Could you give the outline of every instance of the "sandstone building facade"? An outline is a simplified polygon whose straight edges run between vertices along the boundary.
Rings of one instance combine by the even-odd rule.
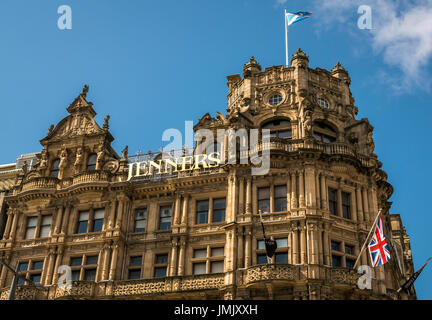
[[[218,113],[215,119],[207,114],[198,121],[193,130],[206,129],[215,132],[219,129],[270,129],[270,142],[251,146],[255,151],[270,150],[270,171],[264,175],[251,175],[252,163],[223,164],[187,171],[174,169],[162,175],[155,172],[130,179],[129,170],[139,157],[157,163],[160,153],[129,157],[126,147],[120,156],[112,147],[108,115],[101,128],[94,120],[96,113],[91,102],[87,101],[87,85],[67,109],[68,116],[49,130],[48,135],[40,141],[43,147],[36,165],[13,171],[3,175],[0,167],[0,182],[9,181],[2,194],[4,223],[0,245],[0,257],[14,267],[18,264],[20,273],[40,285],[36,286],[21,281],[17,291],[17,299],[416,299],[415,291],[402,295],[395,291],[413,271],[410,242],[399,215],[389,214],[392,188],[374,151],[373,128],[366,119],[356,120],[357,109],[349,87],[351,78],[339,62],[331,71],[309,68],[309,58],[300,49],[293,55],[290,67],[276,66],[263,69],[253,57],[244,66],[243,75],[228,75],[228,106],[226,115]],[[358,289],[357,282],[360,275],[352,267],[379,209],[381,210],[386,234],[391,242],[392,261],[372,270],[372,289]],[[262,212],[266,234],[276,239],[277,249],[271,261],[267,261],[258,211]],[[6,299],[12,280],[12,273],[0,265],[0,298]],[[60,289],[58,268],[63,265],[70,266],[73,281],[70,289]],[[228,138],[215,146],[225,155]],[[361,265],[370,265],[369,255],[365,251],[361,257]]]

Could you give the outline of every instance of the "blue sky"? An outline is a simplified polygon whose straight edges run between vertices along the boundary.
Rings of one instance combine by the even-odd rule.
[[[115,139],[113,146],[118,152],[128,143],[130,152],[155,150],[164,145],[160,138],[166,128],[177,128],[183,131],[185,120],[196,120],[206,113],[226,112],[226,76],[242,72],[243,64],[253,55],[263,67],[285,64],[283,8],[313,12],[312,18],[292,26],[289,33],[290,57],[299,46],[309,55],[311,67],[330,69],[339,61],[349,72],[352,80],[351,89],[359,110],[358,119],[368,117],[374,128],[375,149],[394,188],[392,213],[400,213],[410,236],[416,270],[430,255],[432,215],[427,204],[429,183],[432,179],[430,167],[431,111],[430,107],[432,38],[432,0],[387,0],[361,1],[354,0],[298,1],[270,0],[175,0],[156,1],[136,0],[120,1],[46,0],[42,1],[2,0],[0,4],[0,94],[1,100],[0,133],[0,163],[13,163],[19,154],[40,151],[39,139],[45,136],[50,124],[55,124],[67,115],[66,109],[86,83],[91,87],[87,98],[94,103],[98,121],[101,125],[106,114],[111,116],[110,129]],[[420,299],[432,299],[432,266],[428,266],[417,281],[416,287]],[[371,4],[373,30],[360,30],[357,26],[359,4]],[[72,30],[59,30],[57,7],[66,4],[72,8]]]

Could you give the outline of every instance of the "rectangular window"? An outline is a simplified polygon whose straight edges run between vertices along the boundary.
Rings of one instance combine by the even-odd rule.
[[[33,274],[31,275],[30,276],[30,281],[31,279],[33,283],[36,284],[40,284],[41,276],[41,274]]]
[[[204,200],[202,201],[197,201],[196,206],[196,224],[207,224],[208,222],[209,205],[209,201],[208,200]]]
[[[193,274],[206,274],[208,269],[210,273],[220,273],[224,272],[224,247],[212,247],[208,246],[207,248],[194,249],[193,254],[192,264],[193,270]]]
[[[88,256],[86,260],[86,265],[96,265],[98,261],[98,256]]]
[[[284,248],[288,247],[288,242],[287,238],[283,238],[279,239],[275,239],[277,246],[277,248]]]
[[[80,270],[72,270],[72,280],[77,281],[81,280],[80,279]]]
[[[224,247],[219,247],[221,248],[211,248],[211,256],[214,257],[223,257],[224,255]]]
[[[70,266],[72,270],[72,280],[76,281],[81,280],[94,281],[96,279],[96,275],[98,260],[98,255],[90,256],[70,257]],[[81,273],[83,278],[81,279]]]
[[[206,274],[206,263],[204,262],[200,263],[194,263],[193,266],[193,274],[197,275],[202,274]]]
[[[51,215],[42,216],[42,217],[40,229],[40,237],[43,238],[49,237],[50,230],[51,228],[52,217]]]
[[[128,275],[128,279],[139,279],[142,277],[141,276],[142,256],[131,256],[130,259]]]
[[[286,185],[283,185],[279,186],[275,186],[274,189],[274,198],[275,210],[276,212],[285,211],[287,210],[287,189]]]
[[[35,237],[37,222],[38,218],[36,217],[28,217],[27,219],[27,223],[25,239],[34,239]]]
[[[140,279],[141,277],[141,269],[130,269],[128,275],[128,279],[133,280]]]
[[[218,199],[214,199],[213,202],[213,222],[221,222],[225,221],[226,200],[225,198],[222,198]]]
[[[94,281],[96,278],[96,268],[93,268],[89,269],[85,269],[84,274],[84,280],[90,281]]]
[[[92,232],[100,232],[102,231],[104,219],[105,211],[104,209],[96,209],[94,212],[93,228]]]
[[[355,260],[347,258],[346,259],[346,268],[352,269],[354,266]]]
[[[261,210],[261,213],[266,213],[270,212],[270,188],[268,187],[264,187],[266,188],[258,188],[258,210]]]
[[[35,261],[34,263],[33,261],[32,270],[42,270],[43,268],[43,261]]]
[[[223,273],[224,271],[224,261],[215,261],[211,262],[211,268],[210,272],[213,273]]]
[[[207,256],[207,249],[195,249],[194,252],[193,258],[206,258]]]
[[[81,211],[83,212],[79,212],[79,219],[76,233],[80,234],[85,233],[87,233],[88,224],[89,216],[89,212],[87,211]]]
[[[134,256],[130,258],[130,266],[141,266],[142,264],[142,256]]]
[[[286,252],[276,252],[275,255],[275,263],[288,263],[288,253]]]
[[[159,229],[162,230],[169,230],[171,227],[171,206],[164,206],[160,207],[160,224]]]
[[[34,284],[40,284],[42,272],[43,270],[43,261],[38,261],[28,260],[30,261],[20,262],[18,266],[18,273],[22,277],[18,278],[18,285],[23,285],[28,284],[27,281],[22,278],[20,278],[24,277],[31,280]]]
[[[337,191],[334,189],[330,188],[328,189],[329,201],[329,208],[330,214],[334,215],[338,215],[337,204]]]
[[[257,254],[257,264],[267,264],[267,258],[266,254]]]
[[[155,256],[155,261],[154,276],[155,278],[159,278],[166,277],[167,273],[168,254],[158,254],[156,255]]]
[[[140,208],[142,209],[137,209],[135,212],[135,228],[134,232],[144,232],[146,231],[147,213],[147,209],[145,208]]]
[[[341,246],[340,242],[332,241],[331,242],[331,249],[335,251],[340,251],[340,246]]]
[[[350,197],[350,193],[342,192],[342,209],[343,217],[347,219],[349,219],[351,218],[351,214]]]
[[[82,264],[82,257],[74,257],[76,258],[71,258],[70,266],[81,266]]]
[[[354,246],[345,244],[345,253],[347,254],[354,255]]]
[[[332,266],[335,267],[341,267],[341,256],[336,255],[332,255]]]

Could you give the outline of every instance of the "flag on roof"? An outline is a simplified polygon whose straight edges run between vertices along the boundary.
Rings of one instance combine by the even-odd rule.
[[[292,24],[300,21],[306,19],[312,15],[312,13],[308,12],[298,11],[300,12],[292,13],[286,12],[287,25],[289,26]]]

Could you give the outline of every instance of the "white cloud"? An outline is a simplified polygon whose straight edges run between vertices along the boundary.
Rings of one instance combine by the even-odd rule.
[[[317,0],[314,6],[314,15],[320,17],[319,23],[326,28],[332,28],[336,26],[343,27],[345,23],[357,24],[352,20],[360,5],[369,5],[372,9],[372,31],[358,30],[363,34],[369,32],[374,55],[381,54],[385,63],[400,70],[400,77],[396,79],[393,72],[390,82],[400,89],[409,90],[416,86],[428,90],[431,83],[429,79],[430,75],[425,70],[430,62],[432,55],[432,0],[418,0],[413,2],[406,0],[321,0]],[[356,14],[357,18],[361,15]]]

